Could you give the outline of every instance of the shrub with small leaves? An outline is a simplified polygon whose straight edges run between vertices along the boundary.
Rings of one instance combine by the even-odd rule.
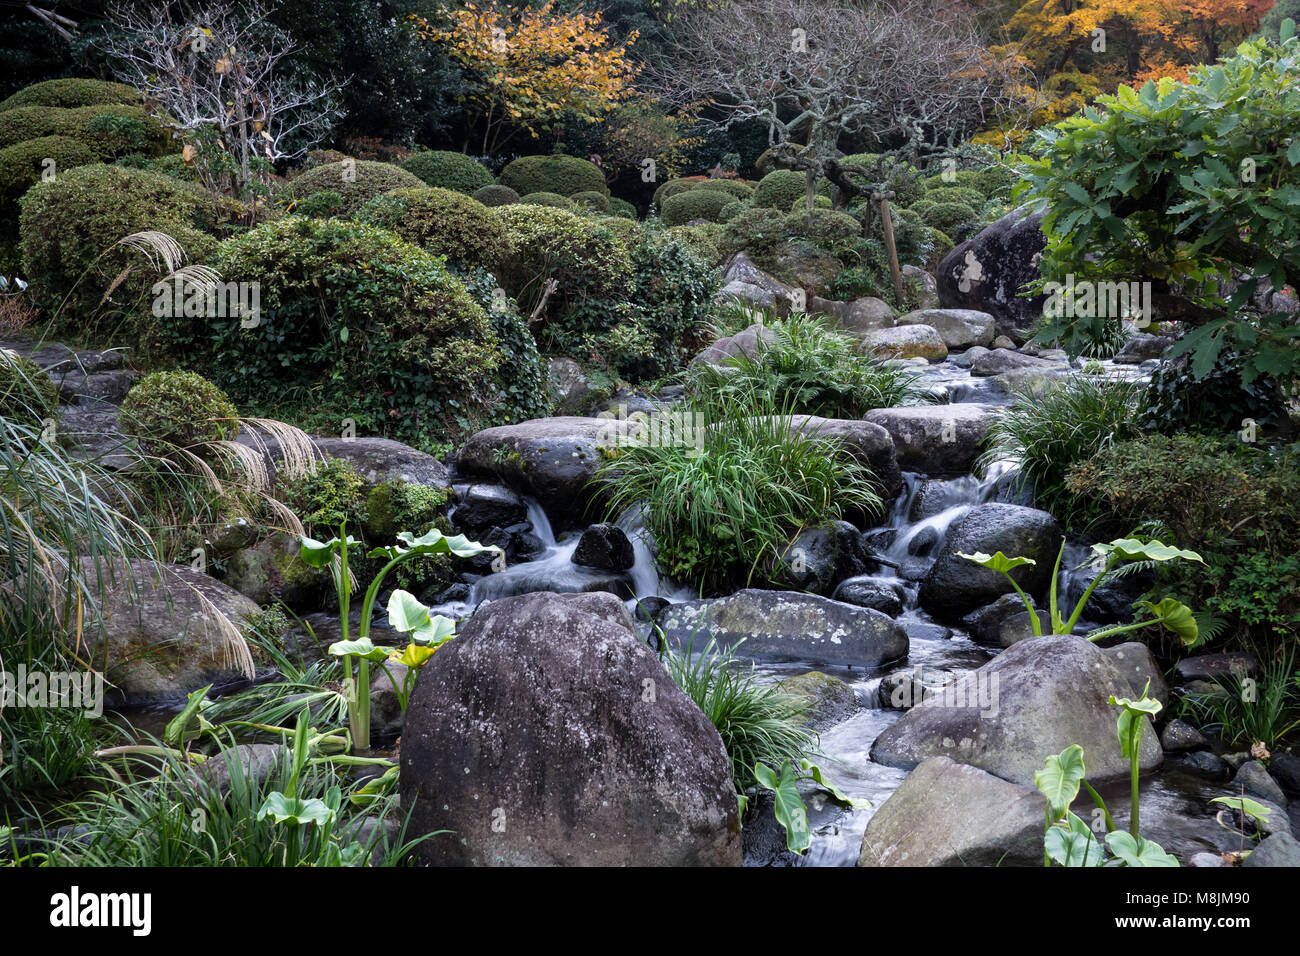
[[[701,219],[713,222],[717,221],[722,208],[735,199],[726,193],[718,190],[694,189],[671,196],[663,201],[661,209],[662,218],[666,226],[684,225],[689,222]]]
[[[366,483],[351,462],[344,459],[329,458],[317,464],[313,470],[284,481],[279,492],[280,499],[295,513],[309,533],[337,533],[341,523],[346,521],[350,529],[356,531],[362,528],[368,519]]]
[[[470,196],[476,191],[493,184],[494,180],[489,170],[473,158],[462,153],[442,150],[433,150],[417,153],[401,162],[401,168],[413,174],[429,186],[452,190]]]
[[[444,256],[454,267],[495,266],[508,252],[506,230],[497,217],[483,204],[459,192],[441,188],[396,189],[370,201],[358,214],[359,220],[388,230],[435,255]]]
[[[530,193],[547,192],[566,197],[578,192],[588,191],[607,192],[604,175],[599,168],[587,160],[562,154],[518,157],[503,168],[497,181],[526,197]]]
[[[708,190],[716,190],[726,193],[734,198],[744,200],[753,196],[755,187],[747,183],[730,179],[712,179],[699,184],[698,188]]]
[[[294,197],[300,200],[325,191],[336,193],[341,197],[343,208],[342,215],[349,216],[358,213],[365,204],[375,197],[396,189],[421,188],[426,185],[418,177],[393,164],[360,160],[346,160],[339,162],[322,165],[307,171],[292,181],[290,188]]]
[[[131,153],[158,155],[176,151],[176,144],[167,130],[141,107],[115,104],[103,104],[71,108],[54,108],[42,106],[26,106],[0,112],[0,147],[46,136],[66,136],[77,140],[93,150],[101,160],[106,162]]]
[[[0,112],[22,107],[43,107],[72,108],[84,106],[110,104],[138,105],[142,97],[135,89],[125,84],[85,78],[62,78],[44,81],[25,87],[0,102]]]
[[[609,211],[611,215],[622,218],[637,220],[637,208],[629,201],[616,197],[611,197],[609,201],[610,205]]]
[[[595,191],[582,191],[574,194],[568,198],[577,206],[592,211],[600,213],[609,213],[611,209],[611,199],[606,194]]]
[[[789,210],[798,199],[806,196],[807,182],[805,174],[794,170],[780,169],[766,175],[758,184],[751,199],[755,207],[765,207],[784,211]]]
[[[521,197],[516,191],[506,186],[493,184],[480,188],[473,193],[471,197],[489,207],[501,206],[519,202]]]
[[[237,410],[223,391],[200,375],[185,371],[164,371],[151,373],[132,387],[120,408],[119,423],[123,433],[135,439],[151,454],[166,457],[177,449],[192,449],[199,445],[233,438],[240,429]]]
[[[48,375],[33,360],[0,348],[0,416],[28,426],[36,426],[55,409],[58,401],[58,390]]]

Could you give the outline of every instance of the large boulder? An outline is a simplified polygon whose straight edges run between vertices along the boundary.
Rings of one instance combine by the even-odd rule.
[[[861,533],[850,523],[836,520],[822,527],[810,528],[798,534],[779,559],[779,566],[774,569],[776,579],[802,590],[828,595],[840,581],[866,571],[871,556],[863,545]]]
[[[286,459],[302,462],[311,459],[333,458],[349,461],[370,486],[393,480],[399,480],[414,484],[444,488],[449,486],[449,468],[435,457],[405,444],[386,438],[311,436],[309,446],[293,445],[288,447],[275,435],[258,426],[246,425],[236,439],[238,443],[261,453],[269,468],[283,469]]]
[[[858,702],[855,690],[841,679],[817,671],[807,673],[782,680],[776,685],[780,690],[794,697],[802,699],[809,707],[801,720],[819,734],[832,726],[855,715],[858,709]]]
[[[1045,511],[1008,504],[990,503],[973,507],[950,525],[944,544],[937,559],[922,581],[918,596],[921,606],[940,620],[953,621],[1015,589],[1005,575],[980,566],[958,555],[981,552],[991,555],[999,551],[1009,557],[1024,557],[1036,561],[1035,565],[1025,565],[1011,571],[1016,583],[1033,597],[1040,597],[1050,582],[1053,565],[1061,544],[1062,531],[1055,519]]]
[[[455,507],[451,514],[451,520],[458,527],[472,534],[478,534],[495,527],[504,528],[527,521],[527,505],[517,493],[505,486],[487,483],[475,483],[458,490]]]
[[[995,332],[994,317],[983,311],[959,309],[924,309],[907,313],[897,319],[897,326],[927,326],[936,330],[948,349],[967,349],[973,346],[987,347],[991,345]]]
[[[994,407],[975,403],[945,405],[911,406],[870,410],[864,417],[864,421],[883,427],[892,438],[899,467],[905,471],[917,472],[933,477],[951,477],[968,475],[980,454],[982,441],[999,414]]]
[[[941,361],[947,357],[948,349],[939,333],[929,325],[904,325],[890,328],[884,328],[867,331],[861,337],[861,348],[865,351],[879,356],[899,359],[922,358],[932,362]]]
[[[1023,343],[1029,336],[1036,322],[1043,314],[1044,295],[1025,297],[1020,294],[1027,284],[1040,278],[1039,262],[1047,241],[1041,230],[1042,214],[1030,214],[1023,206],[996,221],[968,240],[957,245],[941,262],[936,273],[938,296],[943,307],[979,310],[993,315],[998,332]]]
[[[729,359],[739,357],[757,359],[763,349],[777,342],[777,333],[760,323],[756,323],[735,334],[717,339],[693,358],[691,364],[722,365]]]
[[[972,375],[978,377],[997,376],[1022,370],[1031,370],[1049,372],[1060,369],[1062,363],[1052,360],[1029,355],[1024,352],[1005,349],[994,349],[979,355],[972,361],[970,369]]]
[[[936,281],[933,275],[918,266],[908,264],[901,266],[901,272],[905,283],[911,285],[919,308],[939,308],[940,304]]]
[[[741,835],[729,759],[717,730],[668,675],[653,652],[640,640],[622,602],[608,594],[559,595],[541,591],[497,601],[481,609],[423,669],[408,708],[403,735],[399,786],[403,808],[411,813],[408,836],[451,830],[421,843],[415,853],[430,865],[579,865],[612,866],[740,865]]]
[[[1034,787],[1010,783],[974,767],[940,756],[926,759],[915,768],[872,817],[863,836],[858,867],[933,867],[992,866],[1000,864],[1040,865],[1043,858],[1044,798]]]
[[[1073,635],[1048,635],[1019,642],[983,666],[912,709],[877,738],[870,751],[871,759],[888,766],[911,768],[930,757],[943,756],[979,768],[1014,783],[1033,786],[1035,772],[1043,767],[1045,759],[1076,743],[1082,747],[1090,782],[1124,778],[1129,772],[1129,761],[1122,756],[1116,732],[1118,708],[1107,703],[1110,696],[1132,696],[1131,684],[1105,653],[1087,640]],[[1158,767],[1163,757],[1159,741],[1149,720],[1145,718],[1138,765],[1145,771]]]
[[[789,418],[794,428],[805,434],[812,434],[840,442],[843,450],[871,471],[875,478],[875,489],[886,504],[896,498],[902,489],[903,483],[894,441],[889,431],[879,424],[860,420],[830,419],[805,415],[794,415]]]
[[[85,658],[103,666],[106,678],[115,686],[114,703],[127,706],[184,699],[186,694],[209,683],[230,684],[253,677],[253,661],[240,630],[260,609],[253,601],[188,565],[157,566],[139,559],[81,559],[81,570],[86,580],[103,584],[93,585],[86,621],[100,620],[103,627],[87,626],[84,632]]]
[[[1149,360],[1161,358],[1167,349],[1174,344],[1175,339],[1171,336],[1137,333],[1114,355],[1113,360],[1116,364],[1125,364],[1136,365]]]
[[[808,307],[811,312],[829,315],[837,319],[844,330],[852,334],[861,335],[871,331],[893,327],[897,312],[884,300],[874,297],[862,297],[850,302],[833,301],[814,296],[809,300]]]
[[[635,562],[635,554],[633,546],[625,533],[615,525],[606,522],[589,526],[582,534],[571,559],[574,564],[612,572],[625,572],[631,570]]]
[[[722,287],[715,296],[715,301],[722,302],[730,301],[758,309],[774,309],[778,315],[788,314],[792,301],[793,287],[777,279],[758,267],[744,252],[735,255],[727,265],[721,278]]]
[[[879,666],[906,657],[909,645],[907,635],[897,623],[880,612],[798,592],[745,589],[722,599],[682,602],[663,609],[655,618],[666,639],[676,646],[692,645],[698,651],[712,638],[725,648],[744,642],[740,650],[747,657],[775,660],[802,660],[831,665]]]
[[[599,489],[594,486],[592,480],[602,460],[601,449],[611,449],[628,440],[628,422],[614,418],[556,417],[529,421],[486,429],[473,435],[460,450],[457,464],[461,472],[467,475],[491,475],[516,491],[537,498],[557,531],[586,526],[588,518],[598,512]]]

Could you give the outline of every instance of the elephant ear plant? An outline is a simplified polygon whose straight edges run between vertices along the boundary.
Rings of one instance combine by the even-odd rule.
[[[1090,597],[1098,585],[1111,574],[1122,561],[1165,561],[1180,559],[1204,563],[1199,554],[1155,541],[1144,542],[1134,538],[1123,538],[1091,546],[1101,568],[1077,603],[1068,619],[1063,618],[1058,607],[1058,591],[1059,573],[1065,550],[1064,539],[1058,554],[1051,579],[1049,613],[1053,636],[1072,634]],[[1165,598],[1157,603],[1142,601],[1139,605],[1151,614],[1150,618],[1123,625],[1115,625],[1090,632],[1086,638],[1092,642],[1159,623],[1174,634],[1188,647],[1194,646],[1199,638],[1198,626],[1190,608],[1171,598]],[[1033,636],[1042,636],[1042,624],[1030,599],[1011,575],[1012,571],[1022,566],[1037,564],[1034,560],[1023,557],[1008,557],[1000,551],[991,556],[983,553],[967,554],[959,552],[959,556],[1006,576],[1028,610]]]
[[[1035,774],[1035,785],[1046,798],[1044,852],[1044,866],[1087,867],[1105,866],[1156,867],[1177,867],[1178,861],[1157,844],[1140,836],[1139,821],[1139,759],[1140,743],[1146,717],[1155,715],[1162,707],[1159,701],[1146,697],[1149,681],[1139,701],[1111,696],[1108,703],[1122,708],[1116,726],[1123,756],[1130,761],[1130,816],[1128,832],[1118,830],[1104,800],[1086,780],[1082,748],[1077,744],[1047,758],[1044,768]],[[1082,787],[1087,790],[1098,810],[1106,832],[1104,845],[1096,837],[1091,826],[1069,809]]]
[[[389,624],[395,629],[408,634],[411,642],[400,652],[372,644],[370,634],[375,604],[384,578],[397,567],[418,557],[445,554],[466,558],[501,549],[470,541],[463,535],[448,537],[435,528],[417,538],[410,532],[398,533],[396,545],[371,549],[366,557],[388,559],[365,591],[356,638],[350,636],[350,606],[352,579],[348,566],[349,551],[362,543],[347,535],[344,523],[338,536],[325,543],[301,535],[301,558],[310,568],[329,567],[337,590],[341,621],[341,640],[329,646],[330,653],[344,658],[346,698],[353,749],[360,752],[370,747],[370,663],[389,661],[404,663],[409,671],[398,693],[404,709],[416,673],[438,647],[454,635],[454,622],[442,616],[430,616],[429,609],[408,592],[395,589],[387,606]]]

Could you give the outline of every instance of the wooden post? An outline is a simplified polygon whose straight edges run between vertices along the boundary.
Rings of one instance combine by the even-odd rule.
[[[879,194],[882,220],[882,229],[886,247],[889,255],[890,266],[896,297],[895,307],[901,310],[904,308],[903,286],[890,213],[889,199],[890,193]]]

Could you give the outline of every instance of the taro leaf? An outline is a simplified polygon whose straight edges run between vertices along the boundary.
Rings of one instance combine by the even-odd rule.
[[[1144,716],[1153,716],[1161,710],[1163,705],[1159,701],[1145,697],[1146,688],[1144,688],[1143,697],[1136,701],[1126,698],[1116,698],[1113,694],[1109,698],[1108,703],[1124,708],[1117,721],[1117,733],[1121,744],[1122,756],[1126,759],[1131,759],[1132,749],[1140,739],[1140,722]]]
[[[258,812],[257,817],[259,821],[269,816],[277,823],[289,823],[295,825],[326,825],[334,819],[334,811],[323,801],[316,798],[305,799],[287,796],[277,791],[270,794]]]
[[[331,655],[338,656],[357,655],[369,661],[378,661],[383,659],[390,653],[386,648],[376,647],[368,637],[336,642],[330,645],[328,650]]]
[[[376,548],[369,552],[368,556],[374,558],[385,557],[391,560],[406,555],[451,554],[460,557],[472,557],[492,548],[469,540],[463,534],[451,537],[446,536],[436,528],[431,528],[428,532],[417,538],[410,532],[402,532],[397,535],[399,544],[395,546]]]
[[[1097,867],[1101,862],[1104,854],[1102,846],[1085,822],[1075,814],[1067,812],[1064,822],[1049,827],[1045,835],[1044,850],[1049,859],[1061,866],[1068,867]]]
[[[819,766],[814,764],[805,757],[800,760],[800,771],[830,794],[833,799],[842,805],[853,808],[870,807],[870,801],[864,800],[856,800],[846,795],[828,780]]]
[[[1076,798],[1086,774],[1082,747],[1076,744],[1068,747],[1058,755],[1048,756],[1043,769],[1035,773],[1035,785],[1046,798],[1054,819],[1065,813]]]
[[[191,721],[199,712],[206,699],[206,695],[213,685],[210,684],[187,695],[187,703],[183,710],[168,722],[164,732],[164,742],[170,745],[177,745],[190,738],[210,725],[199,715],[199,729],[194,733],[187,733],[187,728]]]
[[[350,549],[362,542],[348,534],[345,542],[336,537],[332,538],[327,542],[321,542],[304,535],[299,536],[301,547],[300,556],[304,563],[313,568],[320,568],[328,565],[334,555],[342,550],[345,546]]]
[[[1157,844],[1149,840],[1134,837],[1126,831],[1114,831],[1106,835],[1106,843],[1120,862],[1131,867],[1179,867],[1178,861]]]
[[[1272,810],[1246,797],[1236,796],[1214,798],[1209,802],[1220,804],[1249,816],[1259,823],[1266,824],[1271,814]]]
[[[1140,606],[1150,611],[1163,627],[1175,634],[1185,646],[1192,647],[1199,641],[1199,628],[1192,611],[1180,602],[1172,598],[1166,597],[1156,604],[1146,601],[1140,602]]]
[[[1092,550],[1107,556],[1115,554],[1124,560],[1143,560],[1166,561],[1178,558],[1204,563],[1200,555],[1195,552],[1164,544],[1157,540],[1143,542],[1133,538],[1115,539],[1109,543],[1092,545]]]
[[[797,780],[791,763],[787,760],[782,765],[779,779],[774,771],[761,762],[754,764],[754,775],[759,786],[772,791],[775,796],[774,814],[777,820],[786,832],[788,849],[793,853],[801,854],[808,850],[811,844],[811,834],[805,806],[797,789]]]
[[[409,592],[399,589],[394,591],[388,603],[387,610],[390,625],[397,630],[411,635],[411,639],[420,643],[438,645],[444,642],[454,634],[455,623],[448,618],[440,615],[430,617],[427,607]]]
[[[1003,573],[1008,573],[1016,568],[1026,565],[1036,565],[1036,560],[1020,557],[1009,558],[1000,551],[991,556],[981,552],[970,554],[958,552],[959,556],[991,570]]]

